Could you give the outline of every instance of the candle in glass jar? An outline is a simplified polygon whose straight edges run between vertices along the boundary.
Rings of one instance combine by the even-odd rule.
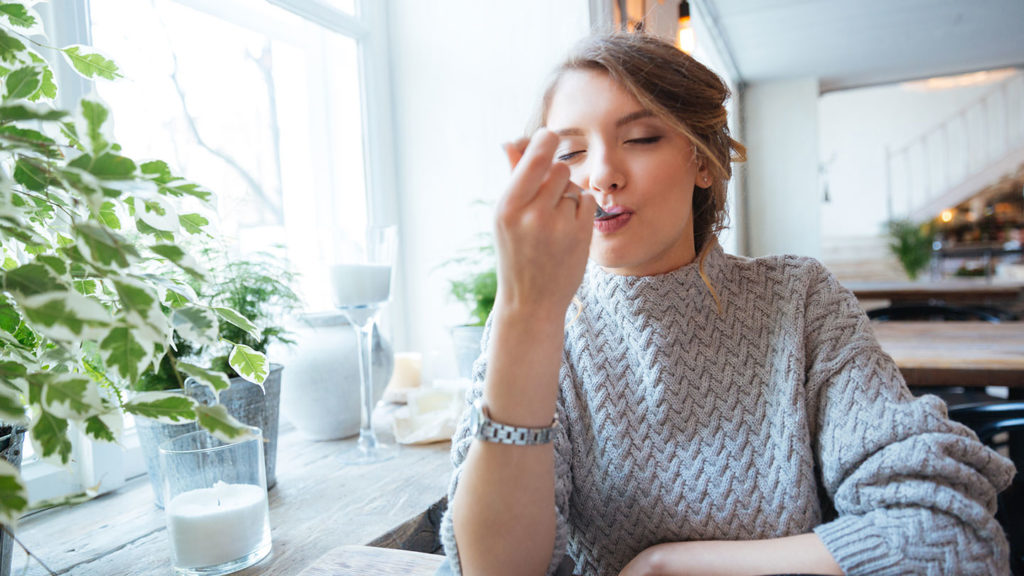
[[[330,272],[334,304],[340,307],[368,305],[384,302],[389,299],[391,267],[387,265],[365,264],[347,264],[332,266]]]
[[[175,496],[166,507],[168,530],[174,556],[174,566],[186,568],[212,566],[235,560],[245,556],[257,549],[268,527],[267,516],[268,504],[266,491],[259,486],[247,484],[229,484],[218,481],[213,487],[188,491]]]

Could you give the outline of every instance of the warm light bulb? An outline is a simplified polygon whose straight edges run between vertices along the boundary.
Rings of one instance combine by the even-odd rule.
[[[945,210],[941,212],[940,218],[943,222],[948,223],[952,221],[954,216],[952,210]]]
[[[684,52],[688,54],[692,54],[695,48],[696,42],[695,34],[691,22],[689,5],[687,0],[683,0],[679,7],[679,14],[677,40],[677,47]]]

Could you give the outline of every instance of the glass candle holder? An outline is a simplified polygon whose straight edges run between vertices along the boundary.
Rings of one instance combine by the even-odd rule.
[[[254,428],[251,434],[232,442],[223,442],[204,430],[186,434],[162,443],[159,448],[160,463],[163,474],[165,509],[174,573],[195,576],[209,576],[229,574],[255,564],[267,556],[271,549],[271,538],[261,430]]]

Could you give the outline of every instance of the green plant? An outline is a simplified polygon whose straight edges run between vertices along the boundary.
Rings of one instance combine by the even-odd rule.
[[[495,250],[490,236],[483,237],[479,246],[463,250],[461,255],[444,262],[443,267],[453,271],[455,278],[449,281],[451,295],[469,309],[471,320],[467,325],[483,327],[492,310],[495,302],[497,287],[497,278],[495,260]]]
[[[275,343],[293,344],[281,322],[281,318],[301,308],[301,300],[291,287],[295,276],[282,261],[270,254],[260,253],[244,259],[232,260],[208,250],[205,255],[218,262],[207,283],[196,287],[197,297],[211,307],[236,312],[254,324],[259,331],[253,332],[231,322],[219,322],[216,342],[204,345],[185,340],[176,333],[172,350],[162,358],[158,368],[145,373],[132,388],[138,391],[150,391],[176,389],[187,375],[174,371],[174,359],[189,359],[212,356],[210,363],[212,369],[223,374],[230,379],[240,375],[233,366],[228,353],[238,345],[246,346],[265,356],[269,346]]]
[[[899,261],[909,278],[913,281],[929,265],[932,254],[933,235],[930,223],[918,224],[906,219],[888,221],[887,229],[890,240],[889,248]]]
[[[218,341],[220,325],[233,324],[256,337],[260,330],[235,310],[202,302],[190,283],[203,287],[209,277],[188,249],[198,240],[210,238],[207,214],[212,213],[212,193],[175,175],[166,163],[156,160],[140,163],[126,156],[110,135],[110,110],[96,98],[84,98],[70,112],[53,106],[58,90],[49,58],[62,55],[84,78],[118,78],[116,64],[76,46],[61,48],[48,45],[34,10],[21,3],[0,2],[0,291],[0,421],[28,426],[38,454],[68,464],[72,452],[71,435],[80,430],[93,439],[115,442],[122,412],[169,421],[194,420],[221,437],[235,437],[246,431],[222,406],[203,406],[182,395],[156,391],[132,396],[128,392],[143,374],[167,358],[170,366],[216,391],[227,388],[227,379],[214,369],[177,359],[172,343],[204,346]],[[18,470],[0,461],[0,523],[11,527],[28,503]],[[233,345],[230,362],[245,378],[261,383],[267,374],[266,358],[247,345]]]

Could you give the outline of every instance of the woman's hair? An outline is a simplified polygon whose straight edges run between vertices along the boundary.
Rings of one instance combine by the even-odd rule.
[[[636,98],[643,107],[687,137],[695,148],[697,163],[708,166],[712,184],[705,188],[695,186],[693,195],[694,247],[700,254],[726,225],[726,199],[727,183],[732,174],[731,162],[745,160],[745,147],[730,136],[724,103],[731,94],[725,83],[712,71],[671,44],[657,38],[640,33],[619,33],[591,36],[580,43],[556,72],[544,94],[535,127],[546,126],[549,108],[560,79],[568,71],[579,70],[604,72]]]

